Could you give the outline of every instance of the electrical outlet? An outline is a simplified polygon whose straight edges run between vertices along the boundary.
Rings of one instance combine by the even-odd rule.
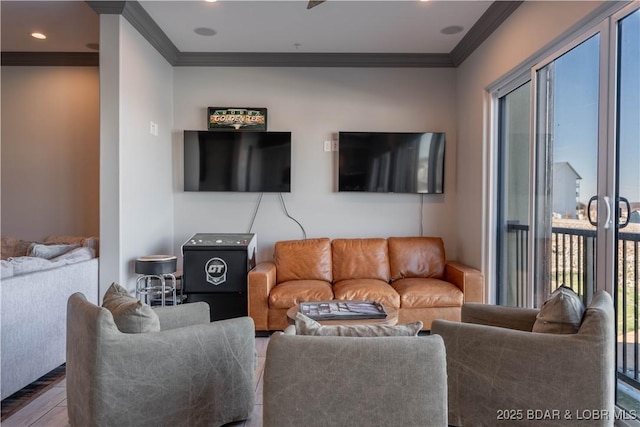
[[[324,150],[325,152],[329,152],[332,151],[332,141],[324,141]]]
[[[333,140],[332,142],[331,140],[331,151],[338,151],[338,142],[337,140]]]

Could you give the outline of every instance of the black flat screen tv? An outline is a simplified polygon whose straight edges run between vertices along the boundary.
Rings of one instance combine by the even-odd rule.
[[[290,192],[291,146],[291,132],[227,131],[202,131],[184,130],[184,191],[236,192]]]
[[[439,132],[339,132],[338,191],[393,193],[408,193],[439,194],[444,193],[444,169],[445,133]]]

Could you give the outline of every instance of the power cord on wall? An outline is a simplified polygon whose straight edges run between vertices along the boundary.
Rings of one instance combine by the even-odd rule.
[[[264,193],[260,193],[256,206],[254,213],[251,220],[249,230],[248,232],[251,233],[257,214],[261,203],[262,198]]]
[[[297,223],[301,229],[303,234],[303,239],[307,238],[305,229],[304,228],[299,221],[298,221],[290,215],[286,207],[282,193],[279,193],[280,201],[286,216],[290,219]],[[249,230],[248,232],[251,234],[253,227],[264,193],[260,193],[260,195],[257,202],[256,207],[251,220]]]
[[[289,218],[298,224],[302,231],[303,235],[303,239],[307,238],[305,229],[304,228],[300,223],[299,221],[298,221],[289,214],[286,207],[282,193],[279,193],[280,198],[283,209],[287,217]]]

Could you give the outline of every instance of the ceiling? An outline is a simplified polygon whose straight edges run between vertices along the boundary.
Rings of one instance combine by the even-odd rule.
[[[306,8],[307,1],[296,0],[290,1],[223,1],[212,3],[201,1],[178,2],[172,1],[142,1],[141,4],[179,50],[185,52],[338,52],[382,53],[386,52],[407,53],[449,53],[490,5],[490,1],[356,1],[330,0],[311,9]],[[451,35],[442,34],[441,30],[452,25],[464,28],[460,33]],[[212,36],[201,36],[193,31],[197,28],[208,28],[217,32]]]
[[[95,50],[85,46],[90,43],[97,44],[99,40],[99,16],[83,1],[0,1],[1,32],[1,48],[3,52],[90,52]],[[33,32],[40,32],[47,35],[47,40],[39,40],[29,36]]]
[[[254,1],[232,0],[210,3],[201,1],[139,1],[140,5],[180,52],[313,53],[366,53],[447,54],[453,50],[493,2],[489,1],[420,1],[416,0],[364,1],[329,0],[311,9],[307,9],[307,0],[271,1]],[[99,15],[84,1],[3,1],[1,5],[1,46],[3,52],[94,52],[99,38]],[[34,40],[29,34],[35,31],[46,33],[47,40]],[[456,25],[463,30],[453,34],[442,34]],[[201,33],[216,33],[213,35],[198,35],[196,29]]]

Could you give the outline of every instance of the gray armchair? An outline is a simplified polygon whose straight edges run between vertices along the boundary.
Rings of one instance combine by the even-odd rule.
[[[351,427],[369,426],[442,427],[447,425],[447,399],[444,345],[440,337],[368,337],[302,336],[277,333],[270,337],[265,364],[263,393],[263,422],[265,427]]]
[[[255,344],[253,321],[247,317],[214,322],[210,323],[209,306],[205,303],[194,303],[156,309],[162,331],[136,334],[121,333],[114,322],[111,312],[88,302],[80,292],[69,297],[67,308],[67,395],[69,422],[73,426],[217,426],[249,417],[254,406],[255,390],[254,386]]]
[[[447,355],[449,406],[449,423],[454,426],[485,426],[508,425],[523,426],[534,425],[613,426],[615,374],[614,343],[614,312],[612,299],[608,293],[602,291],[595,294],[584,315],[578,333],[565,335],[530,332],[536,319],[537,310],[474,304],[465,304],[462,309],[462,323],[439,320],[433,322],[431,333],[439,335],[444,339]],[[601,419],[592,419],[602,414],[607,414]]]

